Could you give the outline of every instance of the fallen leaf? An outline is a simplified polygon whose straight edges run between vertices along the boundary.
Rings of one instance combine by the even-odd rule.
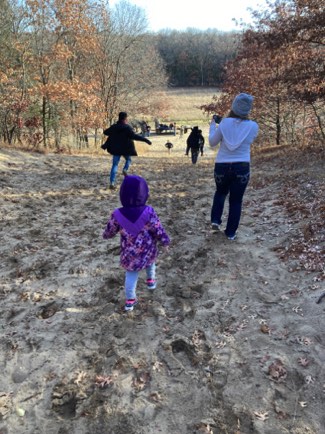
[[[293,311],[298,314],[302,316],[303,316],[302,310],[300,306],[296,306],[292,308],[292,312]]]
[[[80,385],[80,384],[84,381],[87,376],[87,373],[83,371],[81,371],[77,373],[77,377],[74,381],[74,383],[78,385],[79,387]]]
[[[264,355],[260,360],[260,364],[262,365],[266,363],[265,362],[269,360],[271,356],[268,354]]]
[[[36,292],[36,293],[33,294],[33,302],[38,302],[42,300],[42,294]]]
[[[99,387],[102,388],[109,386],[108,385],[112,383],[112,377],[108,376],[104,377],[105,376],[96,376],[96,380],[95,384]]]
[[[314,383],[314,379],[309,375],[305,377],[305,381],[308,385]]]
[[[138,392],[144,389],[147,385],[151,379],[151,376],[149,372],[144,372],[142,373],[133,379],[132,384],[136,391],[138,391]]]
[[[161,401],[161,397],[159,393],[158,392],[154,392],[150,394],[150,399],[155,402],[159,402]]]
[[[162,368],[163,364],[164,363],[157,361],[153,364],[153,370],[159,372],[161,371],[161,366]]]
[[[4,419],[5,416],[10,412],[11,406],[12,394],[10,393],[1,393],[0,391],[0,420]]]
[[[213,431],[211,426],[209,425],[211,424],[202,423],[196,427],[197,431],[196,431],[197,433],[208,434],[213,434]]]
[[[273,380],[280,382],[284,380],[287,376],[287,372],[281,360],[274,360],[276,361],[272,362],[268,369],[268,373]]]
[[[258,420],[262,421],[266,421],[268,418],[268,412],[254,412],[254,414]]]
[[[245,320],[237,326],[237,330],[239,331],[243,330],[247,328],[247,321]]]
[[[265,334],[270,334],[270,329],[268,325],[266,324],[262,324],[260,328],[260,331]]]
[[[26,301],[30,299],[30,293],[26,291],[27,292],[22,292],[19,297],[21,301]]]
[[[306,337],[303,337],[303,344],[307,346],[311,345],[313,342],[310,338]]]
[[[220,349],[225,347],[227,345],[225,341],[220,341],[222,342],[217,342],[216,344],[216,348]]]
[[[309,365],[310,362],[311,361],[305,358],[300,358],[299,357],[298,362],[301,366],[306,367]]]

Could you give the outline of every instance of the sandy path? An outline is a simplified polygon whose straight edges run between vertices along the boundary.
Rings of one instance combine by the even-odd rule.
[[[139,308],[128,314],[123,313],[123,272],[119,267],[119,239],[104,242],[100,237],[108,215],[118,204],[118,194],[105,190],[107,158],[94,157],[28,154],[1,150],[1,276],[0,297],[1,319],[0,362],[0,434],[105,434],[266,433],[321,434],[325,429],[325,381],[324,316],[325,302],[316,305],[317,298],[324,288],[318,274],[292,270],[292,263],[282,263],[273,248],[285,245],[297,227],[279,203],[281,168],[274,169],[264,183],[264,174],[270,163],[256,163],[246,199],[245,210],[237,242],[229,242],[222,233],[212,234],[208,225],[213,188],[211,156],[206,156],[196,168],[176,150],[171,158],[158,158],[154,149],[146,158],[139,158],[132,167],[133,171],[147,178],[151,192],[151,202],[174,241],[169,256],[160,258],[158,264],[159,289],[153,294],[146,292],[143,278],[138,285]],[[105,387],[96,386],[96,375],[108,378]]]

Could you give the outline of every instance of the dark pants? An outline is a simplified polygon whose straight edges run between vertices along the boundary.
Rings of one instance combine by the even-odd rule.
[[[223,212],[225,199],[229,192],[229,213],[225,234],[230,237],[234,236],[238,228],[241,216],[242,200],[249,181],[250,173],[250,165],[246,162],[239,162],[237,163],[216,163],[214,174],[216,185],[216,191],[214,197],[211,213],[211,223],[221,224],[222,220],[221,220]]]
[[[199,150],[193,149],[191,149],[191,155],[192,163],[195,164],[197,163],[198,158],[199,154]]]

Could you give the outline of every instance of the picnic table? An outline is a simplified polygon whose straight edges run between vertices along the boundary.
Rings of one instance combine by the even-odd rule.
[[[176,135],[176,124],[174,123],[170,123],[169,125],[165,124],[161,124],[158,120],[155,120],[155,126],[156,134],[171,134]]]

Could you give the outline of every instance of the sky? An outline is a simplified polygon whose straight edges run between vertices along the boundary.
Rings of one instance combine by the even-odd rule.
[[[242,19],[245,23],[250,23],[250,15],[246,8],[259,9],[259,5],[265,5],[265,0],[174,0],[127,0],[131,3],[144,9],[148,18],[149,26],[149,30],[154,32],[163,29],[170,29],[183,30],[190,27],[202,30],[211,28],[223,31],[239,30],[233,20],[234,17],[238,22]],[[110,7],[114,6],[120,0],[109,0]]]

